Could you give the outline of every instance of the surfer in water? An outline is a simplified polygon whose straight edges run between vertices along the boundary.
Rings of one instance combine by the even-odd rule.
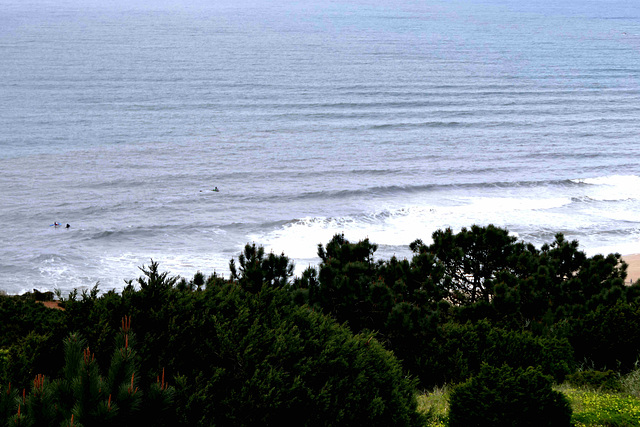
[[[65,228],[68,229],[70,228],[70,224],[67,223]]]
[[[211,191],[218,192],[219,192],[219,190],[217,186]]]

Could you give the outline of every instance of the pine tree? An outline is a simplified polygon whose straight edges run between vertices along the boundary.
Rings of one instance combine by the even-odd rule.
[[[131,329],[131,318],[126,316],[122,319],[121,328],[116,338],[116,344],[107,377],[101,376],[95,356],[87,345],[85,340],[77,334],[72,334],[64,341],[65,361],[62,378],[50,381],[44,375],[36,375],[30,393],[23,392],[20,397],[10,386],[0,395],[0,416],[14,426],[30,426],[57,425],[78,427],[83,425],[101,427],[139,425],[142,421],[156,425],[164,425],[171,418],[166,415],[172,408],[175,391],[166,381],[164,371],[158,381],[150,386],[146,399],[139,385],[138,360],[134,349],[135,337]]]
[[[18,395],[17,391],[13,388],[11,382],[5,387],[0,387],[0,423],[4,423],[6,421],[12,416],[14,415],[16,411],[15,404],[18,400]]]

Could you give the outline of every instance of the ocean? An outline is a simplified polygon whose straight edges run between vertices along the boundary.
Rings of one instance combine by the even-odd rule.
[[[2,0],[0,18],[0,290],[12,294],[30,291],[86,289],[98,283],[101,290],[120,289],[154,259],[163,271],[189,278],[198,271],[229,276],[229,263],[250,242],[293,259],[297,274],[318,263],[317,248],[339,232],[352,241],[368,238],[379,246],[376,259],[411,257],[409,243],[418,238],[428,243],[434,230],[492,224],[508,228],[517,238],[539,245],[553,241],[556,232],[577,240],[587,254],[640,251],[640,3],[624,0],[232,0],[206,1]]]

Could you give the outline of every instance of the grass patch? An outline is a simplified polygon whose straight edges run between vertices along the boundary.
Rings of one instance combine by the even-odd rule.
[[[623,393],[609,393],[585,389],[578,389],[566,383],[553,388],[560,391],[569,399],[573,411],[572,424],[576,427],[640,427],[640,400],[639,389],[640,371],[634,371],[628,376],[622,379],[623,387]],[[450,388],[442,387],[418,396],[418,411],[431,417],[426,427],[446,427],[448,418]]]
[[[636,398],[640,399],[640,368],[636,367],[637,368],[625,376],[621,379],[622,391],[627,394]]]
[[[449,388],[445,386],[446,387],[437,387],[431,392],[425,393],[418,396],[418,411],[429,416],[429,422],[427,423],[427,427],[444,427],[447,425],[449,406]]]
[[[570,400],[573,411],[572,420],[576,427],[594,427],[598,426],[615,427],[640,427],[640,399],[632,395],[621,393],[611,393],[599,392],[591,390],[572,388],[564,383],[563,385],[556,388],[560,391]]]

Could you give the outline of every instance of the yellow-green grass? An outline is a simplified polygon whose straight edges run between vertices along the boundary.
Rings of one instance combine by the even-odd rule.
[[[560,391],[570,400],[573,412],[572,421],[576,427],[589,427],[604,426],[627,427],[640,427],[640,399],[627,393],[607,393],[590,390],[572,388],[566,384],[556,388]]]
[[[562,393],[569,399],[573,411],[572,424],[576,427],[640,427],[640,398],[634,393],[608,393],[583,389],[578,389],[567,384],[563,384],[554,388]],[[449,407],[448,403],[449,389],[445,388],[437,388],[431,392],[425,393],[418,396],[418,408],[421,413],[430,414],[431,418],[426,427],[446,427]]]
[[[448,388],[444,387],[435,389],[431,392],[425,393],[418,396],[418,411],[424,414],[429,414],[431,417],[426,427],[445,427],[449,408],[449,392]]]

